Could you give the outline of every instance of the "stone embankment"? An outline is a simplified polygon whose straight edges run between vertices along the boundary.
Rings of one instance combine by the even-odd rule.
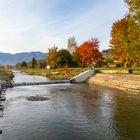
[[[96,74],[87,81],[91,84],[102,85],[104,86],[116,88],[126,90],[138,92],[140,93],[140,75],[126,74],[104,74],[100,73],[102,74]]]

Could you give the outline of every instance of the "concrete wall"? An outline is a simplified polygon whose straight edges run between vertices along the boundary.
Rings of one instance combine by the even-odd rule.
[[[125,90],[135,91],[140,93],[140,75],[124,74],[95,74],[94,76],[90,78],[88,82],[91,84],[103,85],[104,86],[112,87]]]
[[[71,83],[79,83],[86,82],[86,80],[90,78],[94,73],[94,70],[88,70],[84,72],[79,74],[79,75],[76,76],[71,79],[70,80]]]

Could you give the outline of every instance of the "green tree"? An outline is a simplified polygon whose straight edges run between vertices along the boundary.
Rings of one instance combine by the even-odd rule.
[[[50,48],[48,53],[46,57],[46,63],[48,66],[49,64],[52,69],[57,68],[58,63],[57,65],[57,59],[58,53],[57,55],[58,51],[57,52],[58,48],[56,46],[52,46],[54,47]]]
[[[129,17],[122,18],[124,19],[119,20],[113,24],[111,34],[111,38],[110,45],[112,57],[117,61],[125,66],[125,67],[130,66],[135,66],[139,64],[140,62],[140,33],[138,29],[139,29],[137,25],[133,19]]]
[[[37,67],[37,61],[35,57],[33,57],[32,60],[31,67],[33,68]]]
[[[68,50],[64,49],[62,49],[58,51],[57,60],[58,67],[70,67],[72,64],[72,57]]]
[[[27,68],[28,65],[27,64],[24,60],[20,65],[21,68]]]
[[[104,57],[104,63],[105,65],[109,65],[114,62],[113,61],[113,60],[110,54],[110,50],[108,48],[107,50],[103,50],[102,53],[103,59]]]

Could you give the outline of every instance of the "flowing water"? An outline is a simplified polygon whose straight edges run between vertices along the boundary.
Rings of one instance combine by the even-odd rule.
[[[1,116],[0,119],[0,130],[2,130],[2,134],[0,134],[0,140],[140,140],[140,95],[135,95],[130,92],[130,94],[122,91],[110,88],[85,84],[56,84],[52,85],[19,87],[12,88],[7,90],[4,96],[6,97],[6,101],[1,104],[5,105],[4,111],[0,111]],[[40,81],[46,81],[47,79],[42,77],[34,76],[30,76],[25,74],[15,73],[15,82]],[[27,97],[37,95],[44,96],[49,98],[49,100],[43,101],[28,101]]]

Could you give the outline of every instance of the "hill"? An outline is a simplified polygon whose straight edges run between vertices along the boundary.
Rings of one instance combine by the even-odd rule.
[[[0,65],[2,65],[9,64],[14,65],[19,62],[26,61],[27,62],[31,61],[34,56],[37,60],[41,60],[45,58],[46,54],[47,53],[37,52],[27,52],[12,54],[8,53],[4,53],[0,52]]]

